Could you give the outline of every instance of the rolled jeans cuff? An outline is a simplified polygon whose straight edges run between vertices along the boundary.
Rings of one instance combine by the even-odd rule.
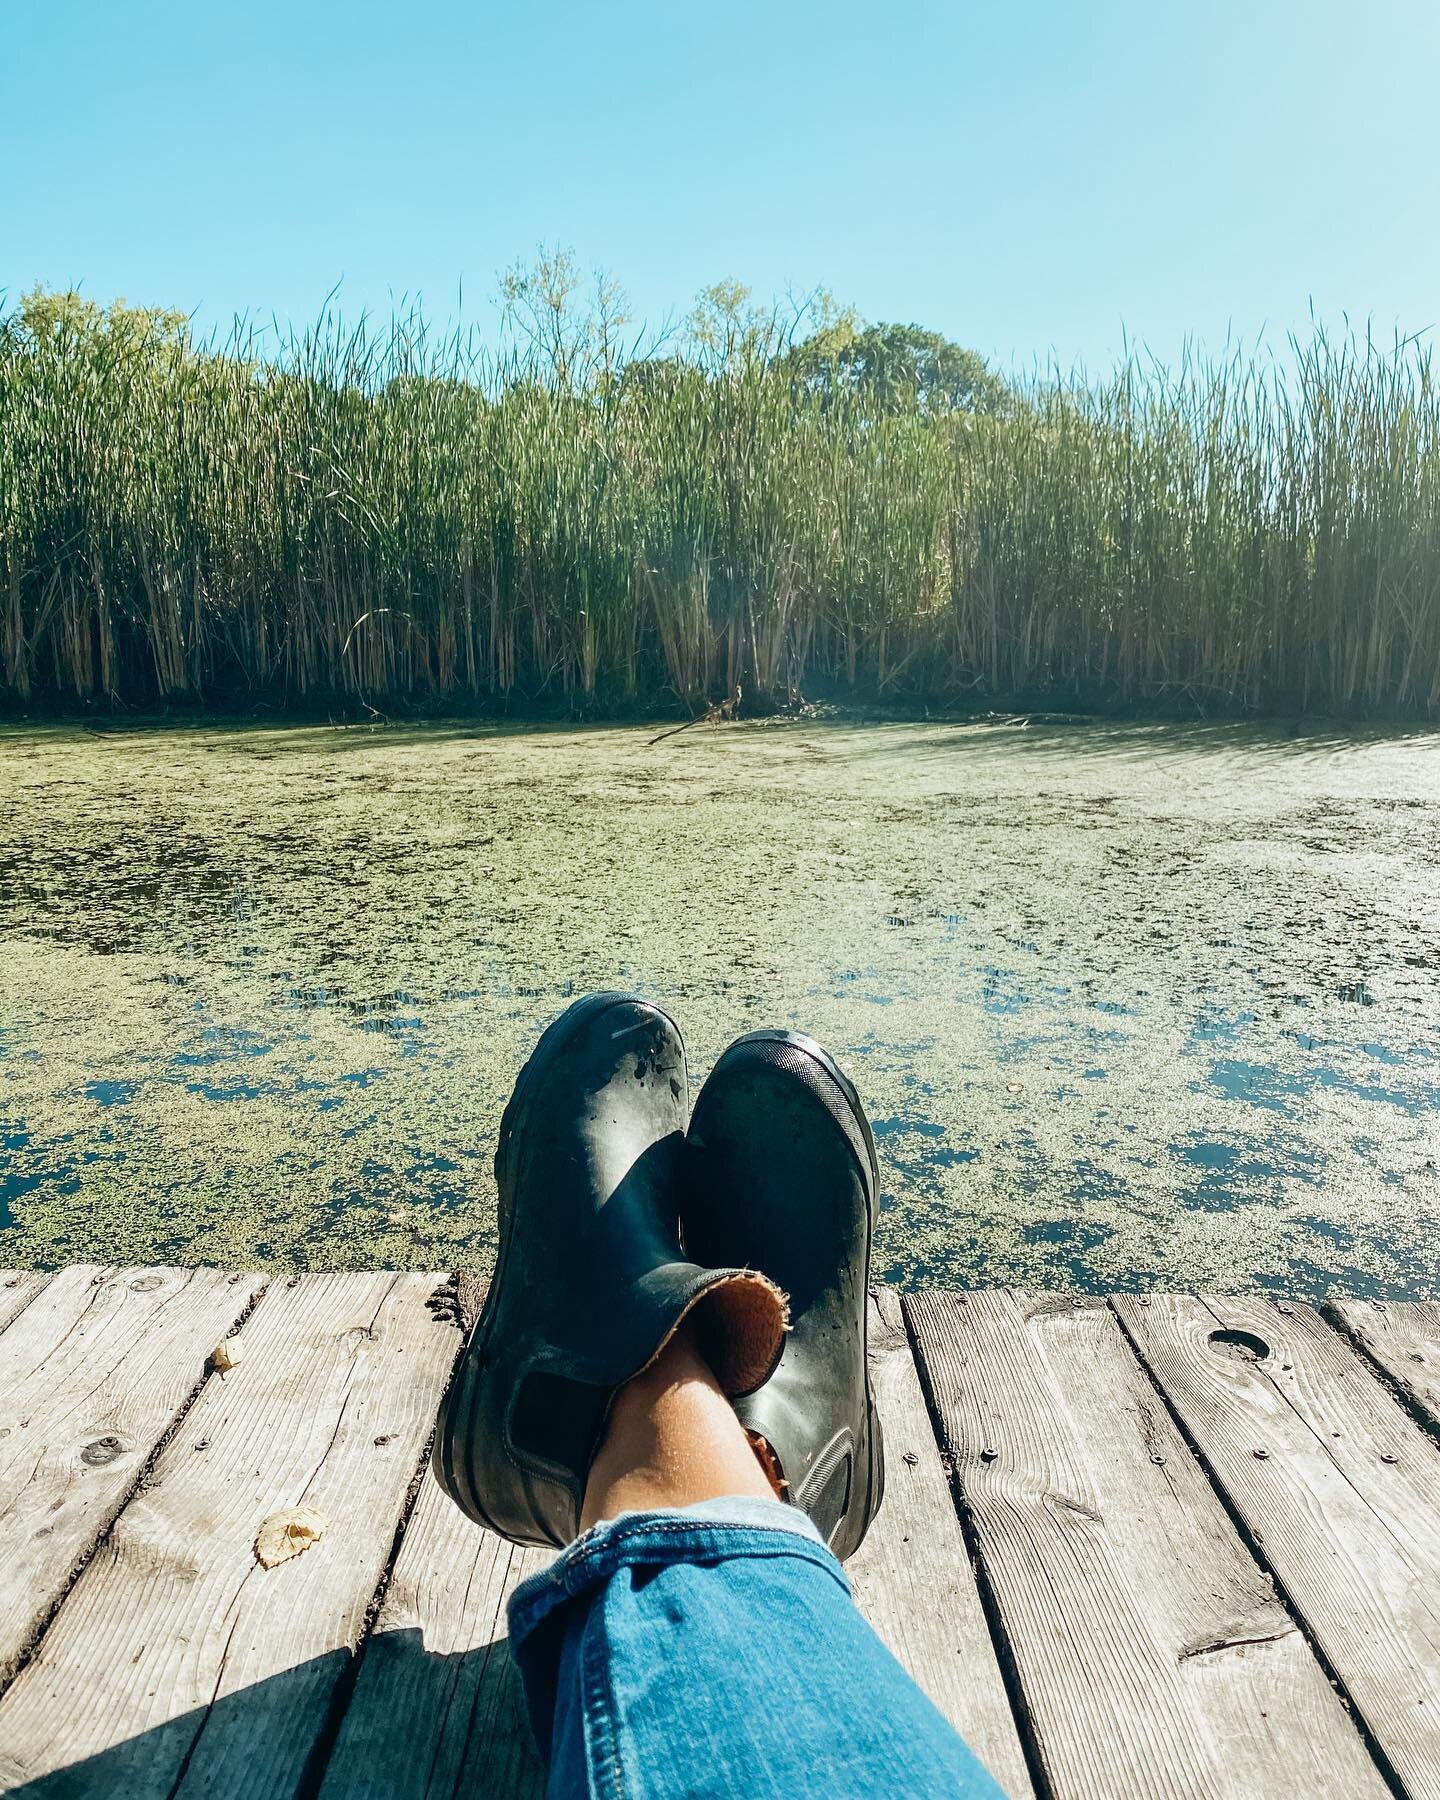
[[[527,1707],[540,1747],[548,1753],[557,1695],[559,1667],[568,1619],[623,1568],[653,1569],[677,1563],[716,1565],[734,1558],[792,1558],[817,1566],[848,1596],[851,1588],[838,1562],[806,1515],[782,1501],[739,1496],[707,1501],[671,1510],[625,1512],[590,1528],[566,1548],[549,1568],[525,1580],[512,1594],[507,1608],[511,1647],[524,1684]]]

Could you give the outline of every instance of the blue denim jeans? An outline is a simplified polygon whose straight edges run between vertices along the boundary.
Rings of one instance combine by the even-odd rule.
[[[845,1575],[802,1513],[777,1501],[736,1498],[665,1512],[623,1514],[584,1533],[546,1570],[518,1587],[509,1606],[511,1640],[553,1796],[637,1800],[706,1795],[754,1797],[785,1794],[1004,1797],[972,1752],[885,1648],[855,1608]]]

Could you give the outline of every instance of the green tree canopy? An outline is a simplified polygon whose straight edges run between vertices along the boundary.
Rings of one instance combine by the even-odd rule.
[[[21,296],[16,321],[19,331],[36,343],[63,336],[74,338],[106,337],[120,348],[167,344],[188,348],[190,337],[189,319],[184,312],[174,309],[132,306],[119,297],[106,308],[75,290],[50,290],[37,286]]]
[[[917,325],[879,324],[863,326],[846,316],[813,334],[788,352],[786,363],[797,380],[826,396],[850,393],[867,395],[887,410],[999,412],[1010,398],[1007,384],[990,369],[981,355]]]

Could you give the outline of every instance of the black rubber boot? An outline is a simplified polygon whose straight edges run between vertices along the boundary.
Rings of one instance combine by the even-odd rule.
[[[762,1384],[776,1364],[784,1338],[784,1300],[770,1281],[738,1268],[703,1268],[682,1259],[676,1204],[688,1100],[684,1047],[674,1022],[656,1006],[623,994],[598,994],[576,1003],[546,1030],[524,1069],[502,1119],[495,1161],[500,1208],[497,1265],[484,1306],[442,1406],[432,1462],[439,1482],[468,1516],[518,1543],[565,1545],[577,1534],[587,1474],[616,1388],[650,1363],[694,1308],[698,1345],[728,1395],[740,1396]]]
[[[867,1308],[870,1247],[879,1183],[872,1135],[855,1089],[820,1045],[798,1033],[774,1030],[742,1036],[723,1054],[697,1098],[688,1138],[686,1178],[681,1191],[682,1232],[687,1253],[700,1263],[748,1265],[762,1270],[790,1296],[791,1328],[778,1369],[761,1389],[735,1404],[742,1424],[769,1447],[786,1498],[806,1512],[841,1559],[858,1549],[883,1494],[883,1446],[867,1370]]]

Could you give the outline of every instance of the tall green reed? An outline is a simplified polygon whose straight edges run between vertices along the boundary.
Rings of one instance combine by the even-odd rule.
[[[1440,410],[1427,351],[1315,336],[1282,362],[1189,360],[1173,371],[1131,362],[1105,383],[1036,379],[998,416],[897,411],[796,385],[780,355],[686,356],[556,373],[532,356],[490,354],[459,335],[436,339],[418,316],[349,330],[334,318],[265,356],[243,332],[222,345],[67,327],[34,334],[0,319],[0,688],[12,706],[187,702],[648,705],[664,699],[691,711],[740,687],[761,704],[824,691],[883,697],[1034,699],[1422,715],[1440,706]]]

